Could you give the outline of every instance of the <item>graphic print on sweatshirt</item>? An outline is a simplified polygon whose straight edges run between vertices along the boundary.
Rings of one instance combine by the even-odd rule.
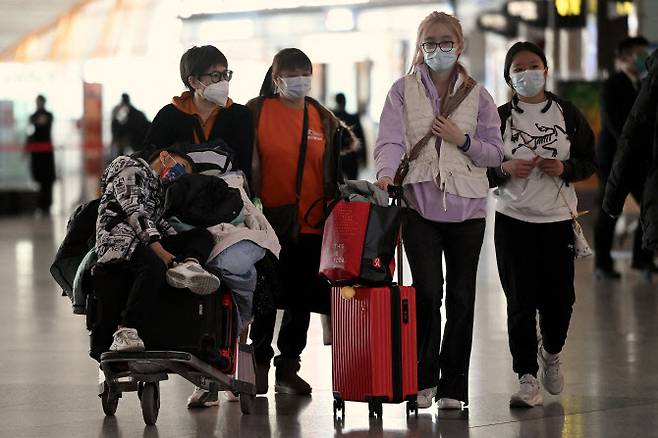
[[[520,111],[513,110],[506,122],[506,127],[503,136],[505,160],[533,160],[537,158],[559,160],[563,162],[570,158],[571,143],[566,131],[565,122],[561,109],[555,101],[547,108],[547,102],[535,104],[519,102]],[[577,199],[573,185],[565,185],[561,179],[548,176],[535,166],[527,178],[511,178],[497,189],[495,193],[497,200],[496,210],[515,219],[531,222],[552,222],[571,219],[570,213],[560,192],[560,187],[565,198],[573,211],[577,210]]]
[[[558,149],[554,146],[550,146],[558,142],[560,136],[566,137],[566,132],[563,127],[555,124],[551,127],[542,125],[535,123],[535,127],[539,133],[538,135],[531,134],[515,127],[511,127],[512,134],[511,137],[512,142],[520,142],[510,151],[514,155],[520,148],[526,148],[542,156],[537,149],[540,148],[551,152],[551,158],[556,158],[558,154]]]

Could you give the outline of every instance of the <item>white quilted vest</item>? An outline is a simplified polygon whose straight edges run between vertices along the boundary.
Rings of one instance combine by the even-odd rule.
[[[409,171],[403,183],[404,185],[422,182],[434,181],[444,192],[466,198],[486,198],[489,188],[485,168],[477,167],[468,156],[455,145],[446,141],[442,142],[439,155],[435,146],[436,137],[432,137],[415,161],[410,162]],[[420,72],[405,77],[404,103],[406,128],[406,141],[407,153],[424,136],[430,131],[435,116],[432,104],[423,85]],[[477,84],[449,118],[466,134],[473,140],[476,132],[481,85]],[[453,90],[459,89],[464,77],[460,75]]]

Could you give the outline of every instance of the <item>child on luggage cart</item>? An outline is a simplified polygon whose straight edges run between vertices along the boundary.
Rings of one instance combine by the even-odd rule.
[[[213,237],[206,229],[200,228],[177,233],[163,217],[164,209],[165,184],[170,183],[182,175],[193,171],[193,161],[177,147],[155,151],[147,160],[135,157],[123,156],[116,158],[105,171],[101,181],[101,199],[96,229],[96,248],[99,264],[112,264],[132,279],[126,302],[109,350],[125,352],[143,351],[145,347],[137,331],[165,281],[175,288],[188,288],[194,293],[203,295],[215,292],[219,286],[219,279],[205,270],[200,264],[207,260],[214,244]]]

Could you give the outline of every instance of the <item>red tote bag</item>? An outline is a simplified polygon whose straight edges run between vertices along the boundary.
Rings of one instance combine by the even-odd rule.
[[[381,207],[367,202],[358,202],[338,201],[325,221],[320,266],[320,274],[334,285],[361,284],[366,285],[391,283],[395,267],[394,254],[399,235],[401,216],[401,208],[396,206]]]

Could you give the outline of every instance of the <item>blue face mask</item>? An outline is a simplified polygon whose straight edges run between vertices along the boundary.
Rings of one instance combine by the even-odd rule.
[[[510,74],[511,84],[515,91],[520,95],[524,97],[533,97],[539,94],[544,88],[546,79],[544,74],[544,70],[528,70]]]
[[[424,58],[425,62],[433,71],[438,72],[444,72],[452,69],[457,61],[458,57],[454,50],[454,49],[448,52],[444,52],[437,48],[434,52],[430,53],[424,53]]]
[[[176,164],[172,167],[165,167],[163,172],[160,178],[162,183],[166,185],[174,181],[186,173],[185,168],[180,163],[176,162]]]

